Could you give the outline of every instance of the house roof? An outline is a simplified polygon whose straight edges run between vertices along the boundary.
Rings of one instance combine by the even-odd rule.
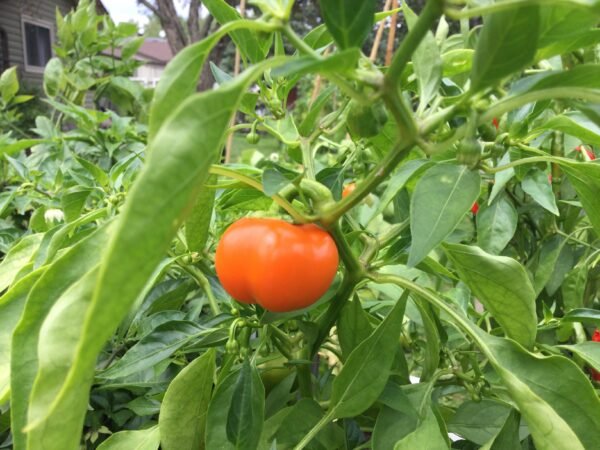
[[[162,64],[167,64],[173,57],[173,53],[166,39],[158,38],[146,38],[136,55],[138,57]]]

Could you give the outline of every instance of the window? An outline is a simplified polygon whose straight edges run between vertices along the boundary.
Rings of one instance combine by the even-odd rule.
[[[8,46],[8,42],[6,32],[0,27],[0,74],[4,71],[9,68]]]
[[[32,72],[43,72],[45,66],[52,56],[52,43],[53,39],[52,26],[49,22],[38,21],[27,18],[23,18],[22,25],[24,49],[25,65],[26,70]]]

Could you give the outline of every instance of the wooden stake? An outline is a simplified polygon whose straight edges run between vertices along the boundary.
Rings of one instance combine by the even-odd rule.
[[[386,20],[383,20],[379,23],[376,35],[370,54],[370,61],[375,62],[385,27]],[[390,10],[392,0],[387,0],[384,7],[383,12],[386,12]]]
[[[395,38],[396,34],[397,20],[397,14],[393,14],[391,18],[390,27],[387,44],[386,56],[385,61],[385,65],[388,66],[391,64],[394,51]],[[398,8],[398,0],[392,0],[392,9]]]
[[[225,156],[224,161],[226,164],[230,162],[233,142],[234,133],[229,133],[227,140],[225,152]],[[234,77],[239,75],[241,67],[241,57],[239,49],[236,46],[234,65]],[[246,0],[240,0],[240,14],[243,19],[245,16],[246,4]],[[235,113],[229,126],[234,126],[236,121],[236,115]]]

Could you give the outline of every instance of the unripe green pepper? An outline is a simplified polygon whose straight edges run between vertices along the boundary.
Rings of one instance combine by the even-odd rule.
[[[260,135],[254,131],[252,131],[246,135],[246,141],[251,145],[255,145],[259,143],[260,139]]]
[[[484,141],[489,141],[487,142],[495,141],[495,140],[497,136],[497,131],[496,127],[492,124],[488,124],[486,123],[481,125],[478,128],[479,134]]]
[[[351,134],[354,137],[364,138],[373,137],[377,135],[387,120],[387,113],[384,107],[380,104],[365,106],[353,100],[350,104],[350,108],[347,116],[346,123]]]
[[[476,167],[479,162],[481,157],[482,147],[480,143],[475,137],[464,139],[459,145],[458,150],[456,156],[457,161],[461,164],[465,165],[472,169]]]

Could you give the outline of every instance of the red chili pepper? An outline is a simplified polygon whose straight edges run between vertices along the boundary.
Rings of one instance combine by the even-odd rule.
[[[499,119],[497,118],[493,118],[492,122],[496,129],[498,130],[499,128]]]
[[[475,215],[478,213],[479,209],[479,205],[476,201],[472,206],[471,208],[471,212]]]
[[[599,382],[600,382],[600,372],[592,368],[590,371],[591,376],[594,381]],[[600,344],[600,330],[596,329],[593,334],[591,340],[594,342],[599,342]]]
[[[596,158],[595,154],[590,150],[586,148],[583,146],[579,146],[574,150],[581,152],[585,151],[590,160],[595,160]]]

